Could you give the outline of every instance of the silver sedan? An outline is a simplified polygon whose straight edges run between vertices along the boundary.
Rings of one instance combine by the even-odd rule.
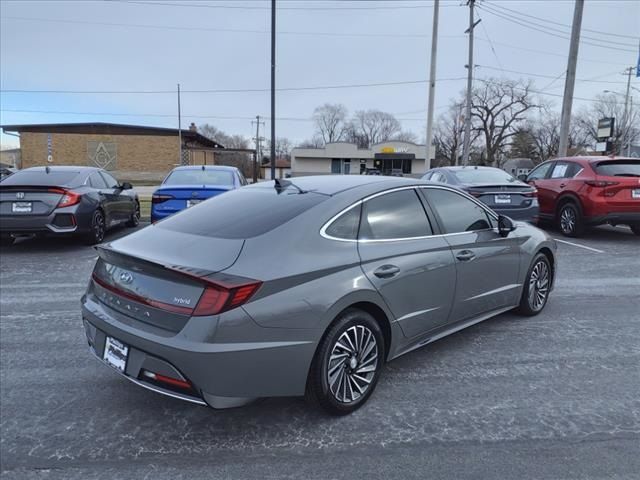
[[[498,215],[471,196],[451,187],[406,178],[347,176],[304,177],[256,184],[217,196],[165,220],[98,248],[99,257],[81,306],[88,343],[95,356],[138,385],[163,394],[215,408],[238,406],[258,397],[307,395],[332,414],[348,414],[363,405],[373,392],[386,362],[476,323],[512,309],[526,315],[536,315],[544,309],[554,284],[556,243],[548,235],[533,226]]]

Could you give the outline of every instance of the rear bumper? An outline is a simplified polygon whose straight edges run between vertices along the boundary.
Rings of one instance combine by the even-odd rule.
[[[585,222],[589,225],[599,225],[608,223],[613,225],[622,224],[626,225],[631,224],[640,224],[640,211],[638,212],[611,212],[606,214],[587,217],[585,218]]]
[[[130,351],[124,374],[128,379],[141,386],[169,396],[216,408],[240,406],[258,397],[275,396],[295,396],[304,394],[308,370],[318,341],[316,330],[298,329],[264,328],[259,326],[240,307],[215,317],[192,317],[178,334],[148,325],[113,310],[103,304],[89,291],[82,299],[83,322],[89,345],[97,358],[103,359],[106,337],[110,336],[126,344]],[[193,389],[167,388],[149,381],[144,371],[155,373],[191,382]],[[217,343],[215,339],[220,329],[225,329],[224,342]],[[230,336],[238,337],[238,341],[229,341]]]
[[[504,209],[493,207],[492,208],[496,213],[501,214],[507,216],[513,220],[524,221],[531,223],[537,223],[539,216],[539,205],[532,206],[534,205],[524,208],[504,208]]]
[[[73,207],[56,209],[48,215],[4,215],[0,216],[0,230],[1,234],[22,235],[45,234],[64,234],[75,233],[81,231],[86,231],[89,227],[91,220],[91,216]]]
[[[152,223],[156,222],[169,217],[181,211],[181,209],[168,209],[164,210],[158,207],[152,206],[150,217]]]

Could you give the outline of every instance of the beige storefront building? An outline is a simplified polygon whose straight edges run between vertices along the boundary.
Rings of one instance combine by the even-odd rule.
[[[373,145],[371,148],[364,149],[360,148],[355,144],[346,142],[338,142],[326,144],[323,148],[294,148],[291,153],[291,170],[292,176],[327,174],[363,174],[370,170],[376,170],[385,175],[397,175],[401,173],[405,176],[420,177],[430,168],[430,161],[426,160],[426,146],[402,141],[391,141]],[[433,158],[434,151],[432,147],[430,157]]]

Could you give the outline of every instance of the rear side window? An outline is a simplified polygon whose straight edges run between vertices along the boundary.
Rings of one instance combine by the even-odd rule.
[[[2,186],[20,185],[21,186],[75,186],[80,171],[59,171],[50,170],[48,174],[45,170],[23,170],[17,172],[3,180]]]
[[[488,229],[491,228],[490,220],[485,210],[474,202],[455,192],[439,189],[424,189],[430,205],[437,213],[444,227],[445,233],[457,233]]]
[[[375,240],[413,238],[431,235],[432,231],[428,218],[416,192],[412,188],[393,192],[376,197],[365,202],[363,206],[362,216],[359,234],[359,239],[371,239]]]
[[[107,188],[108,187],[105,181],[102,176],[98,173],[97,172],[92,174],[89,177],[89,185],[94,188],[99,189]]]
[[[289,188],[278,195],[274,188],[248,187],[235,190],[219,195],[170,217],[158,223],[156,227],[185,233],[219,238],[234,239],[250,238],[264,234],[285,223],[328,198],[327,196],[310,192],[301,195]]]
[[[554,179],[559,178],[571,178],[575,176],[582,168],[581,166],[573,162],[557,162],[553,169],[552,173],[550,178]]]
[[[343,214],[330,224],[325,231],[326,235],[336,238],[354,240],[357,238],[361,209],[361,205],[357,205]]]
[[[619,176],[640,177],[640,160],[616,160],[614,161],[599,162],[595,167],[595,170],[598,175],[607,176]]]

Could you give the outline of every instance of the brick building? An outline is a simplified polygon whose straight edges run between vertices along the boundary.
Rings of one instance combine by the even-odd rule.
[[[172,168],[179,164],[179,137],[177,129],[105,123],[75,123],[69,124],[7,125],[2,127],[5,132],[16,132],[20,134],[21,168],[45,165],[72,165],[97,166],[110,171],[119,179],[160,181]],[[183,157],[186,164],[215,164],[215,152],[225,148],[222,145],[200,134],[193,128],[182,130]]]

